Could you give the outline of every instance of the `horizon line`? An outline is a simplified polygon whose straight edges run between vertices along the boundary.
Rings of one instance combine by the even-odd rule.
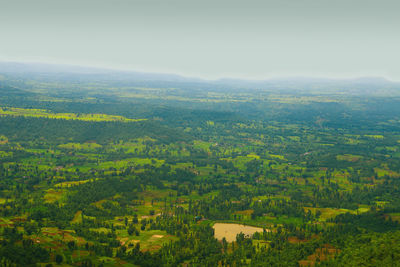
[[[307,79],[315,79],[339,81],[349,81],[369,78],[382,79],[394,83],[400,83],[400,80],[396,80],[384,75],[367,75],[369,74],[361,75],[341,76],[317,75],[301,74],[279,75],[274,75],[263,78],[257,78],[233,76],[221,76],[217,78],[211,78],[198,75],[190,75],[177,72],[140,70],[131,68],[113,67],[104,66],[88,64],[68,63],[58,63],[42,61],[28,61],[0,60],[0,63],[7,63],[33,65],[38,65],[61,66],[73,68],[86,68],[101,71],[134,73],[164,75],[177,76],[186,79],[201,80],[207,82],[216,82],[226,80],[236,80],[246,82],[265,82],[275,80],[284,80]],[[68,73],[68,71],[61,71],[58,73]],[[78,71],[76,73],[83,73]]]

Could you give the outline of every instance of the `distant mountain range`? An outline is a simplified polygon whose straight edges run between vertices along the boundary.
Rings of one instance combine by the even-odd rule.
[[[162,86],[188,88],[213,88],[217,91],[230,89],[252,89],[283,92],[288,91],[296,91],[304,93],[331,93],[364,94],[368,94],[400,95],[400,83],[391,81],[381,77],[363,77],[352,79],[338,79],[307,77],[298,77],[276,78],[264,80],[251,80],[227,78],[223,78],[215,80],[209,80],[182,76],[174,74],[158,73],[151,73],[121,70],[99,68],[69,65],[63,65],[40,63],[0,62],[0,74],[21,77],[28,77],[32,79],[47,80],[47,79],[64,81],[62,80],[97,81],[135,83],[139,82],[148,86]]]

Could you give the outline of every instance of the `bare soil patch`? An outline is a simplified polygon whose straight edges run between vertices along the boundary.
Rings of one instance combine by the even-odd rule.
[[[244,235],[248,237],[252,236],[255,232],[262,232],[263,228],[244,225],[240,224],[226,223],[215,223],[213,227],[214,229],[214,235],[218,240],[222,240],[225,236],[225,238],[227,242],[231,242],[236,241],[236,238],[237,234],[243,233]]]

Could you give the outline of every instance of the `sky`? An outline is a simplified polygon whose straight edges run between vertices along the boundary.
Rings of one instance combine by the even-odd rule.
[[[214,79],[225,77],[251,79],[265,79],[275,77],[302,76],[340,78],[367,76],[381,76],[400,82],[400,0],[394,0],[235,0],[22,0],[0,0],[0,61],[37,62],[91,66],[149,72],[173,73],[187,76]]]

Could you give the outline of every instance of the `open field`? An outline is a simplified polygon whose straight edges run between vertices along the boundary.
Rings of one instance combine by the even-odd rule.
[[[69,120],[92,121],[106,121],[113,122],[111,121],[130,122],[141,121],[145,119],[129,119],[122,116],[111,115],[101,114],[85,114],[63,113],[53,113],[47,110],[37,109],[28,109],[8,107],[0,107],[0,116],[13,116],[34,117],[41,118],[60,119]]]
[[[262,232],[263,228],[256,227],[244,225],[229,223],[215,223],[213,226],[215,233],[215,237],[219,240],[223,240],[221,239],[225,238],[227,242],[231,242],[236,241],[236,238],[237,234],[243,233],[245,236],[250,237],[256,232]]]

